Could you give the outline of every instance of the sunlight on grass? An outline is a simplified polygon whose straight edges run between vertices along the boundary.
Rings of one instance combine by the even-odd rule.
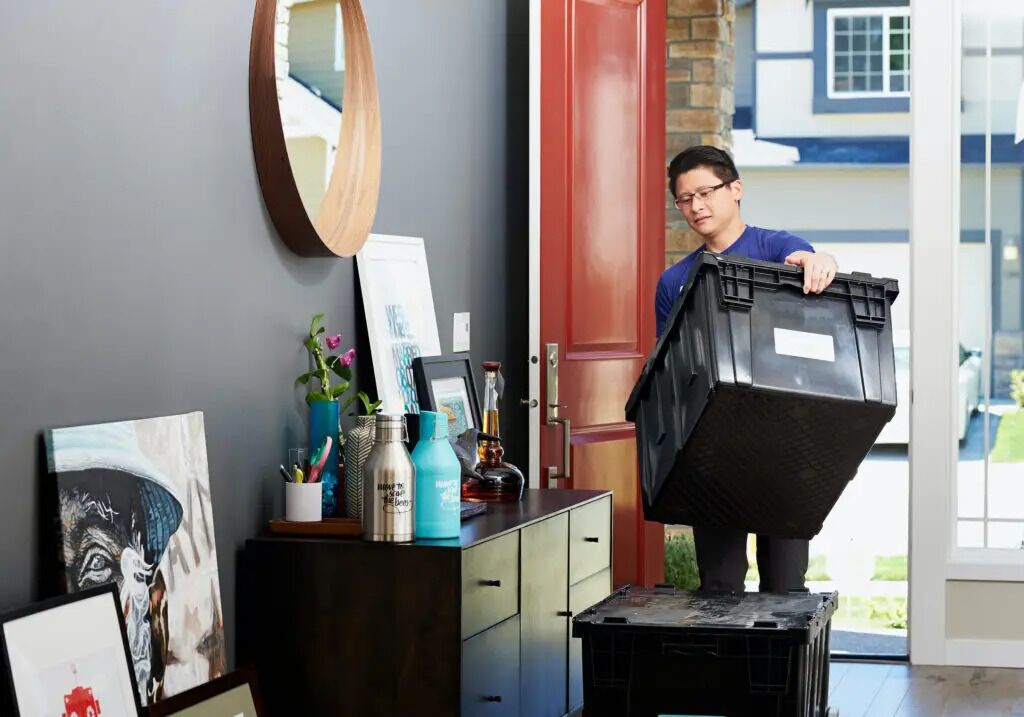
[[[1000,419],[996,435],[995,443],[991,456],[991,462],[1009,463],[1024,462],[1024,409],[1003,415]]]

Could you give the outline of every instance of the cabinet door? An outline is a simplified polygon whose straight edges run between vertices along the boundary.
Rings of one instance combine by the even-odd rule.
[[[520,679],[519,651],[520,643],[520,622],[518,617],[513,617],[463,642],[462,656],[462,678],[461,717],[520,717],[521,713],[519,701]]]
[[[521,667],[523,715],[531,717],[561,717],[567,713],[567,686],[568,646],[566,637],[568,625],[568,515],[563,513],[524,528],[521,532],[521,578],[522,662]]]
[[[569,602],[571,614],[576,615],[599,602],[611,593],[611,572],[609,567],[569,588]],[[575,710],[583,706],[582,643],[582,639],[569,637],[569,711]]]

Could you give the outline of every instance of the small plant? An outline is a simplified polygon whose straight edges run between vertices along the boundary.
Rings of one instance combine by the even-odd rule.
[[[1024,369],[1010,371],[1010,392],[1013,399],[1019,407],[1024,408]]]
[[[351,366],[355,359],[355,348],[350,348],[340,355],[325,355],[325,343],[327,351],[334,351],[340,346],[341,334],[326,335],[326,329],[322,326],[323,314],[317,314],[312,319],[308,337],[303,341],[310,354],[314,365],[313,369],[299,376],[297,382],[307,387],[306,400],[307,404],[317,401],[339,401],[351,387],[352,375]],[[374,413],[381,404],[381,400],[371,402],[366,392],[360,391],[341,402],[340,412],[344,413],[352,403],[359,400],[366,415]],[[334,386],[330,385],[333,373],[339,380]]]

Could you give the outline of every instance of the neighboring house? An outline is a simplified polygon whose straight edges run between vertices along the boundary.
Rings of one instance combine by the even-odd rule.
[[[842,271],[856,270],[899,279],[904,296],[893,306],[896,329],[909,329],[909,106],[913,77],[910,61],[911,28],[908,3],[902,0],[738,0],[736,22],[734,153],[748,190],[744,200],[744,219],[756,225],[789,229],[838,257]],[[1024,293],[1021,289],[1021,236],[1024,211],[1024,144],[1013,144],[1018,95],[1024,76],[1024,24],[1018,19],[992,26],[991,161],[992,318],[994,350],[993,396],[1007,396],[1008,370],[1024,357]],[[960,326],[962,342],[970,348],[982,348],[985,338],[985,208],[986,29],[967,17],[963,27],[961,244],[960,249]]]
[[[316,218],[332,172],[339,139],[344,79],[344,42],[340,4],[335,0],[292,0],[283,4],[275,34],[278,57],[277,79],[281,114],[288,155],[303,205],[311,218]]]

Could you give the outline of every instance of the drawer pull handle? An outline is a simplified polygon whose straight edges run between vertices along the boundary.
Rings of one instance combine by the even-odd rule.
[[[501,588],[501,580],[481,580],[480,583],[482,586],[497,587]]]
[[[557,614],[560,617],[572,617],[573,615],[572,611],[566,610],[562,610],[564,611],[558,611]]]
[[[487,702],[498,703],[502,702],[502,697],[497,695],[493,696],[484,696],[483,701]]]
[[[585,536],[584,541],[590,543],[599,543],[599,537],[586,537]]]

